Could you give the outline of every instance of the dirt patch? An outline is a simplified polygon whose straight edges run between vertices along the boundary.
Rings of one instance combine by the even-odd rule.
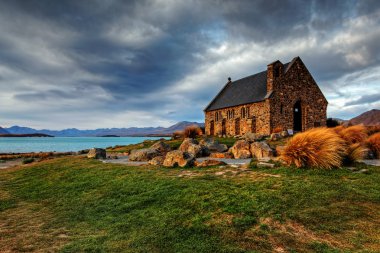
[[[14,208],[7,209],[0,214],[0,246],[1,252],[56,252],[66,243],[67,243],[70,237],[65,229],[61,228],[51,228],[45,223],[49,220],[53,218],[53,215],[45,208],[39,205],[26,203],[24,202],[19,204]]]
[[[5,161],[0,163],[0,169],[5,169],[17,166],[22,164],[22,159],[17,159],[15,160],[5,160]]]

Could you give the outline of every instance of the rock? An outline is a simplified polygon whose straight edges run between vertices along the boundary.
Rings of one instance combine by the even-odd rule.
[[[282,137],[280,133],[272,133],[270,136],[269,140],[272,141],[276,141],[281,139]]]
[[[232,154],[228,152],[223,152],[225,153],[212,153],[210,154],[210,158],[221,158],[228,159],[232,159],[234,158]]]
[[[252,156],[250,150],[250,143],[244,140],[240,140],[236,142],[230,150],[234,157],[234,158],[238,159],[242,159],[251,158]]]
[[[228,150],[228,149],[227,145],[223,144],[221,144],[217,141],[211,138],[206,138],[208,139],[202,139],[199,144],[205,147],[211,152],[224,152]]]
[[[209,160],[205,160],[201,162],[196,164],[197,167],[202,167],[217,166],[221,166],[226,165],[226,163],[222,161],[215,160],[211,160],[211,159]]]
[[[186,152],[184,152],[179,150],[175,150],[167,153],[165,159],[163,163],[164,166],[169,167],[174,167],[178,166],[182,167],[189,166],[193,166],[195,161],[195,160],[194,156]]]
[[[101,148],[94,148],[90,149],[87,155],[88,158],[101,159],[106,159],[107,155],[106,157],[106,150]]]
[[[360,169],[359,171],[355,171],[352,173],[360,173],[365,174],[369,174],[369,170],[367,169]]]
[[[179,148],[178,150],[183,151],[181,152],[186,152],[194,156],[195,157],[200,157],[209,155],[209,151],[207,147],[199,145],[199,143],[195,140],[191,138],[186,138],[182,143]]]
[[[157,156],[161,155],[159,151],[155,149],[150,148],[146,148],[144,149],[132,150],[131,155],[130,153],[129,160],[132,161],[148,161]]]
[[[275,165],[270,163],[263,162],[259,162],[258,164],[257,162],[257,167],[264,167],[271,168],[275,167]]]
[[[155,157],[148,162],[151,165],[163,165],[163,163],[165,159],[165,157],[163,156],[157,156]]]
[[[288,130],[287,132],[286,130],[281,132],[280,133],[281,137],[283,137],[284,138],[289,136]]]
[[[251,133],[249,132],[247,133],[243,136],[244,140],[248,141],[249,142],[254,142],[256,139],[257,138],[255,133]]]
[[[273,157],[274,155],[274,153],[271,147],[264,141],[260,142],[255,142],[251,144],[250,149],[252,156],[256,157],[258,159],[265,157]]]
[[[149,148],[154,149],[155,149],[159,151],[161,153],[166,153],[170,151],[171,151],[171,149],[170,145],[169,145],[161,140],[155,143]]]

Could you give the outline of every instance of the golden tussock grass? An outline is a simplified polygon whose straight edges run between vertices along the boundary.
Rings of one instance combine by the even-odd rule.
[[[356,126],[352,126],[342,129],[339,133],[339,135],[349,144],[362,143],[366,140],[368,136],[366,127],[362,125],[354,125]]]
[[[367,153],[367,148],[360,143],[356,143],[354,144],[348,145],[346,150],[346,154],[344,158],[344,163],[347,164],[351,164],[356,161],[364,158],[366,151]]]
[[[377,158],[380,158],[380,133],[377,133],[372,135],[367,139],[366,143],[369,149],[374,153]]]
[[[334,130],[327,128],[315,128],[305,132],[296,134],[294,137],[289,140],[280,157],[288,166],[293,164],[298,167],[318,167],[326,169],[330,169],[334,167],[339,167],[346,152],[346,146],[345,142]]]
[[[272,132],[273,133],[279,133],[283,131],[283,127],[279,126],[279,127],[274,128]]]
[[[184,129],[183,134],[185,138],[196,138],[198,136],[202,135],[203,133],[200,127],[199,127],[195,125],[191,126],[189,126]]]

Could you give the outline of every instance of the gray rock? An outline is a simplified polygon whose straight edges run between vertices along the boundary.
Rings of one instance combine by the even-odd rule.
[[[165,157],[163,156],[158,156],[156,157],[155,157],[148,162],[151,165],[157,165],[155,166],[163,165],[163,163],[165,159]]]
[[[129,156],[129,160],[132,161],[148,161],[157,156],[161,155],[161,154],[158,150],[150,148],[144,148],[146,149],[142,149],[132,150],[130,155]]]
[[[198,141],[195,140],[190,138],[186,138],[182,143],[179,148],[178,150],[184,152],[186,152],[194,156],[195,157],[200,157],[209,155],[209,151],[207,147],[205,146],[199,145]]]
[[[169,145],[161,140],[155,143],[149,148],[154,149],[155,149],[159,151],[161,153],[166,153],[170,151],[171,151],[171,149],[170,145]]]
[[[282,137],[280,133],[272,133],[270,136],[269,140],[274,141],[280,140]]]
[[[257,162],[257,167],[264,167],[271,168],[275,167],[275,165],[270,163],[264,162],[259,162],[258,164]]]
[[[211,152],[217,152],[221,153],[227,151],[228,149],[227,145],[223,144],[221,144],[217,141],[211,138],[206,138],[208,139],[202,139],[199,144],[205,147]]]
[[[106,159],[107,155],[106,157],[106,150],[101,148],[94,148],[90,149],[87,155],[88,158],[101,159]]]
[[[255,142],[251,144],[250,149],[252,156],[257,157],[255,158],[260,159],[266,157],[273,157],[274,155],[274,153],[271,147],[264,141],[260,142]]]
[[[252,156],[250,150],[250,143],[244,140],[240,140],[236,142],[235,143],[231,148],[230,151],[233,155],[235,159],[244,159],[251,158]]]
[[[195,157],[190,154],[189,153],[178,150],[173,150],[175,151],[171,151],[166,154],[165,159],[163,163],[163,166],[168,167],[178,167],[176,166],[182,167],[193,166],[195,161]]]
[[[288,137],[289,135],[288,131],[284,130],[286,131],[282,131],[280,134],[282,138],[283,137],[284,139],[284,137]]]

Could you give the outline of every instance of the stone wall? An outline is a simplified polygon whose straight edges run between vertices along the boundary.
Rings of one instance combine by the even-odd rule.
[[[269,134],[270,125],[269,108],[270,103],[269,100],[250,104],[241,105],[234,107],[229,107],[218,110],[206,112],[205,115],[205,130],[207,135],[212,135],[211,130],[213,123],[214,127],[214,135],[228,135],[226,136],[244,135],[245,133],[254,131],[257,133],[265,134]],[[240,121],[237,125],[236,121]],[[216,114],[220,114],[217,117]],[[222,125],[225,124],[225,127]],[[225,128],[225,131],[222,129]]]
[[[274,80],[274,92],[270,99],[270,112],[271,117],[270,121],[271,129],[279,128],[286,129],[293,129],[294,124],[293,120],[294,106],[298,100],[300,101],[302,118],[302,131],[319,126],[326,126],[326,117],[327,101],[313,78],[300,58],[297,58],[291,65],[286,74],[280,76]]]
[[[242,135],[248,132],[253,132],[267,135],[273,132],[274,129],[294,129],[294,106],[299,101],[300,103],[302,131],[315,127],[326,125],[326,119],[327,101],[301,59],[297,57],[291,63],[286,73],[284,67],[281,62],[277,61],[268,65],[267,74],[267,92],[273,91],[271,96],[263,101],[255,103],[229,107],[213,111],[209,111],[205,112],[205,130],[207,135],[224,135],[229,136]]]

